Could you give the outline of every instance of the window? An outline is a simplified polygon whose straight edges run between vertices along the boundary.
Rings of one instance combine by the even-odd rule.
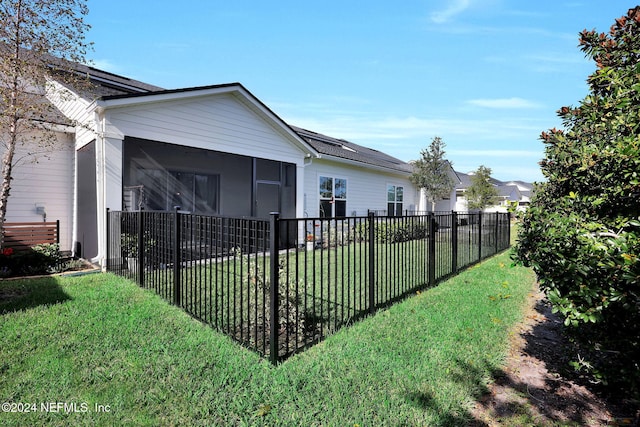
[[[347,184],[346,179],[321,176],[319,182],[320,208],[320,217],[346,217]]]
[[[403,206],[403,186],[387,185],[387,210],[388,216],[402,216]]]

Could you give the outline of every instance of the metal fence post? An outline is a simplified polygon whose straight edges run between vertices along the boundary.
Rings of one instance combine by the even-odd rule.
[[[495,238],[496,238],[495,245],[494,244],[495,248],[494,254],[495,252],[497,254],[500,249],[500,245],[498,244],[498,240],[500,236],[500,212],[496,212],[496,221],[494,226],[496,230],[493,230]]]
[[[138,268],[137,275],[137,281],[140,286],[144,287],[144,245],[144,216],[142,211],[137,211],[138,221],[138,237],[137,268]]]
[[[106,210],[106,219],[105,223],[106,227],[106,249],[105,253],[106,259],[105,265],[106,271],[110,271],[110,256],[111,252],[110,247],[112,239],[110,233],[111,233],[110,226],[110,210],[108,207]],[[58,229],[58,235],[59,233],[59,227]],[[76,254],[77,257],[80,254]],[[59,219],[58,222],[59,225]]]
[[[270,223],[271,232],[270,233],[270,244],[269,248],[270,254],[270,333],[270,360],[273,365],[277,364],[279,360],[278,342],[279,326],[279,261],[279,232],[280,224],[278,212],[271,212]]]
[[[483,229],[482,225],[483,219],[482,211],[479,211],[478,214],[478,261],[482,261],[482,235]]]
[[[178,208],[175,209],[174,226],[174,233],[173,256],[173,279],[174,291],[173,293],[174,305],[181,306],[180,272],[181,274],[180,265],[180,251],[181,229],[180,213],[178,212]]]
[[[375,212],[369,211],[367,216],[368,234],[369,245],[368,246],[368,268],[369,290],[369,311],[372,315],[375,311],[375,291],[376,287],[375,264],[375,231],[374,227],[375,217]]]
[[[457,273],[458,245],[458,225],[457,212],[452,211],[451,216],[451,231],[452,257],[451,262],[452,268],[452,274]]]
[[[429,232],[428,241],[428,264],[429,268],[428,275],[428,280],[429,286],[433,286],[435,284],[436,270],[436,235],[435,237],[436,229],[436,222],[435,217],[433,212],[428,212],[428,228]]]

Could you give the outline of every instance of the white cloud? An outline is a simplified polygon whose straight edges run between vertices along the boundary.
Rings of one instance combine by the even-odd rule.
[[[476,106],[485,108],[502,109],[516,109],[535,108],[539,108],[540,105],[532,101],[521,98],[515,97],[510,98],[482,99],[467,100],[467,103]]]
[[[430,18],[434,23],[441,24],[447,22],[457,15],[463,12],[469,8],[471,4],[471,0],[456,0],[448,3],[448,7],[443,10],[438,11],[431,13]]]
[[[541,159],[543,155],[542,151],[522,150],[451,150],[449,153],[453,155],[462,156],[469,156],[473,157],[482,156],[490,157],[523,158],[532,158]]]
[[[281,116],[287,123],[334,137],[344,139],[367,146],[384,150],[386,146],[396,148],[399,141],[404,141],[409,145],[417,141],[427,142],[435,136],[440,136],[446,140],[453,139],[479,143],[484,141],[492,143],[498,141],[513,143],[524,138],[533,141],[537,140],[540,130],[545,128],[544,124],[540,124],[528,119],[504,119],[487,120],[456,118],[435,118],[431,119],[410,116],[406,117],[366,117],[358,115],[318,116],[314,118],[285,114]]]

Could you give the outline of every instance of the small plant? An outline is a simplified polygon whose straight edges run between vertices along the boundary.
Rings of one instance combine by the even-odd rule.
[[[125,233],[121,235],[121,246],[122,256],[125,258],[136,258],[138,255],[138,235],[134,234]]]
[[[305,337],[313,334],[317,326],[311,318],[305,311],[295,279],[287,276],[283,263],[281,262],[278,267],[278,296],[279,300],[278,321],[278,330],[282,332],[286,331],[287,335],[300,337],[304,341]],[[254,285],[261,298],[269,295],[271,286],[269,278],[265,276],[259,267],[255,266],[251,266],[247,276],[248,283]],[[270,326],[271,318],[271,308],[270,304],[266,304],[255,320],[258,324],[264,324],[267,331]],[[252,344],[256,344],[255,338],[250,336],[249,340]]]
[[[137,258],[139,253],[139,248],[138,235],[134,233],[123,233],[121,236],[121,248],[122,256],[126,258]],[[143,233],[143,245],[145,254],[149,252],[156,244],[156,240],[152,238],[148,232]]]
[[[13,255],[14,250],[11,248],[4,248],[0,253],[0,278],[10,277],[12,274],[12,260],[11,256]]]

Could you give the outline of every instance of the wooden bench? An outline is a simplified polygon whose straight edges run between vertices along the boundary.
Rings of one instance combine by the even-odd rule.
[[[39,244],[59,244],[59,232],[60,226],[59,221],[53,222],[34,222],[4,223],[4,229],[5,235],[3,248],[8,249],[10,248],[17,252],[27,251],[32,247]]]

